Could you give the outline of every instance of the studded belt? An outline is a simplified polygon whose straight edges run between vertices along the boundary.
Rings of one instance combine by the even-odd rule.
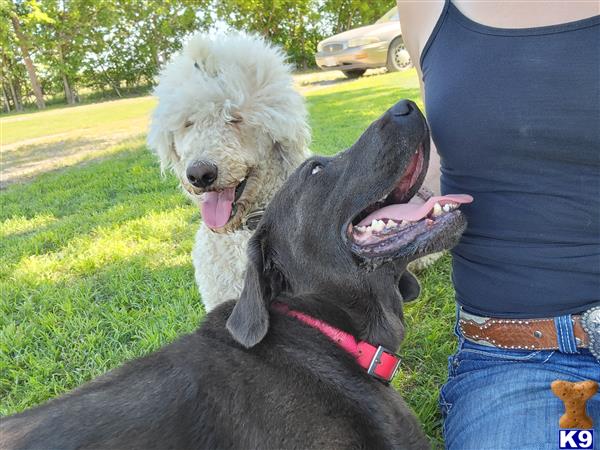
[[[460,309],[458,326],[463,336],[470,341],[483,345],[507,349],[556,350],[561,348],[555,318],[527,319],[517,319],[482,317],[467,313]],[[572,315],[573,334],[577,348],[588,348],[596,358],[600,360],[600,306],[592,308],[580,315]]]

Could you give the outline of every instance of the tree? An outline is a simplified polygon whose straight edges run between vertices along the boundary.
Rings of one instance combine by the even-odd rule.
[[[322,36],[319,30],[320,17],[317,0],[224,0],[216,3],[216,15],[233,28],[261,34],[271,42],[281,45],[287,52],[292,62],[301,67],[307,67],[319,40]]]
[[[100,27],[88,37],[88,49],[82,65],[84,76],[93,86],[99,88],[103,85],[110,85],[119,96],[122,84],[128,87],[152,83],[160,67],[176,50],[180,49],[186,35],[198,30],[207,29],[212,22],[208,0],[165,0],[158,2],[143,0],[113,0],[105,9],[105,19]]]
[[[3,0],[0,12],[3,17],[8,17],[12,25],[16,41],[20,49],[24,63],[28,73],[32,89],[35,96],[37,105],[39,109],[43,109],[45,105],[41,84],[38,79],[37,73],[30,54],[31,41],[28,32],[31,29],[38,23],[42,23],[50,20],[40,9],[36,0],[28,0],[21,3],[17,4]]]
[[[224,22],[231,28],[260,34],[286,51],[290,62],[301,68],[313,67],[317,43],[323,38],[350,28],[372,23],[393,5],[393,0],[376,0],[367,2],[355,0],[38,0],[0,0],[0,17],[3,25],[0,29],[1,93],[4,109],[20,108],[32,91],[39,108],[44,107],[44,99],[63,95],[68,104],[76,103],[78,89],[89,88],[95,91],[112,90],[120,97],[126,89],[152,85],[160,68],[183,43],[190,33],[211,29],[215,21]]]
[[[74,104],[77,98],[75,86],[78,79],[78,74],[85,51],[83,45],[84,37],[95,24],[93,14],[89,13],[98,3],[78,0],[43,0],[44,12],[50,19],[40,28],[36,37],[39,45],[42,49],[39,59],[43,62],[48,71],[48,76],[62,86],[67,104]]]
[[[16,37],[8,25],[9,23],[8,17],[5,13],[4,5],[0,3],[0,17],[6,18],[6,26],[0,27],[0,80],[2,91],[2,98],[5,111],[9,112],[12,108],[20,112],[22,108],[20,86],[22,83],[25,75],[21,65],[16,61],[17,57]]]
[[[333,24],[333,33],[336,34],[357,27],[374,23],[379,18],[395,5],[395,1],[385,0],[372,0],[367,2],[358,0],[326,0],[322,9],[323,18]]]
[[[0,82],[2,86],[2,92],[4,107],[7,112],[14,108],[17,111],[23,111],[21,96],[21,86],[26,76],[22,69],[22,65],[17,63],[10,47],[6,42],[2,42],[0,70]]]

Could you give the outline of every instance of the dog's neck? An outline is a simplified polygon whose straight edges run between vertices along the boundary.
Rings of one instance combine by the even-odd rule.
[[[261,219],[267,205],[272,198],[284,182],[289,176],[309,155],[308,149],[303,152],[297,151],[292,151],[283,147],[280,143],[274,141],[272,151],[276,157],[270,160],[268,164],[258,166],[253,169],[257,174],[253,183],[248,182],[245,189],[249,192],[252,191],[253,203],[246,204],[238,203],[238,207],[244,209],[244,214],[236,221],[228,224],[220,230],[212,230],[217,233],[231,233],[244,230],[254,231]]]
[[[303,152],[298,149],[292,149],[278,142],[272,144],[272,152],[274,157],[254,168],[258,173],[257,179],[263,180],[255,186],[256,192],[253,198],[257,199],[253,205],[249,206],[252,210],[264,210],[274,195],[288,178],[305,159],[310,156],[310,152],[306,148]]]
[[[356,339],[366,341],[374,345],[381,345],[391,350],[396,350],[404,338],[404,328],[402,324],[402,300],[398,291],[388,287],[386,292],[372,293],[365,293],[358,297],[349,295],[343,298],[343,293],[330,293],[295,295],[279,295],[276,300],[286,304],[292,309],[302,312],[353,335]]]

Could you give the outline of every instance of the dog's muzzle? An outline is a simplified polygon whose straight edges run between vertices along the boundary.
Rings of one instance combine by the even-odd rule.
[[[580,315],[563,316],[554,318],[525,319],[492,318],[470,314],[460,309],[458,326],[462,335],[468,340],[481,345],[511,350],[558,350],[569,353],[576,353],[578,349],[588,349],[600,362],[600,305],[591,308]],[[568,321],[571,321],[570,327]]]

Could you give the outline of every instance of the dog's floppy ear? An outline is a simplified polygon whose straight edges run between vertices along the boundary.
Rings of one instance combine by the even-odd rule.
[[[149,146],[157,155],[160,161],[162,173],[171,168],[173,164],[179,161],[180,157],[175,147],[173,133],[165,129],[161,123],[158,110],[154,114],[154,119],[153,117],[148,135],[147,142]]]
[[[226,327],[234,339],[246,348],[252,347],[260,342],[267,333],[269,325],[269,317],[268,306],[273,294],[270,285],[266,259],[264,243],[260,230],[251,239],[248,244],[248,262],[243,290],[227,322]]]
[[[410,272],[407,269],[402,275],[399,281],[399,289],[402,296],[404,302],[409,302],[416,299],[420,294],[420,285],[416,277]]]

